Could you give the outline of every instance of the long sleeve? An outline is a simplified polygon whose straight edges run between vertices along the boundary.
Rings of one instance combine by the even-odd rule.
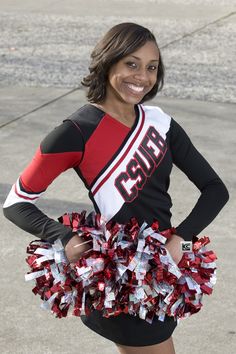
[[[176,229],[176,233],[186,240],[191,240],[193,236],[198,234],[208,225],[212,222],[229,199],[229,195],[226,187],[220,178],[210,165],[194,146],[186,133],[176,121],[172,118],[171,125],[171,150],[174,164],[187,175],[187,176],[196,186],[200,190],[201,194],[190,214],[180,224]]]
[[[60,237],[64,247],[73,235],[71,229],[50,218],[41,211],[35,204],[55,178],[65,171],[70,168],[76,168],[80,163],[83,156],[84,143],[83,138],[77,127],[70,121],[66,121],[54,129],[42,142],[36,152],[32,160],[22,173],[12,188],[3,206],[4,215],[17,226],[39,238],[47,240],[51,242]]]

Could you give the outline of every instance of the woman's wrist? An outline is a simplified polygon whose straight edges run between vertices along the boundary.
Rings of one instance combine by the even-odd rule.
[[[75,232],[73,236],[66,245],[65,248],[65,252],[67,257],[70,262],[76,262],[83,254],[85,252],[91,249],[92,245],[92,240],[86,240],[84,237],[80,236]]]

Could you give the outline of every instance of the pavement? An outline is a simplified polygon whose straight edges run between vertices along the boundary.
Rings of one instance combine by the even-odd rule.
[[[47,133],[86,101],[85,92],[81,89],[80,80],[86,72],[91,49],[101,34],[115,23],[126,21],[134,21],[147,26],[155,32],[163,56],[167,74],[165,88],[150,104],[159,106],[177,120],[189,134],[195,145],[217,171],[229,189],[230,201],[215,220],[201,234],[211,237],[211,247],[218,255],[217,283],[212,296],[204,298],[204,306],[198,314],[180,322],[173,335],[177,354],[200,354],[232,354],[236,352],[235,297],[235,200],[236,148],[235,135],[236,131],[235,114],[236,91],[235,80],[236,2],[228,0],[169,0],[132,0],[102,0],[34,1],[0,0],[0,146],[1,150],[0,169],[0,204],[2,205],[13,183],[32,157],[39,143]],[[2,353],[21,353],[52,354],[56,353],[111,354],[117,352],[114,344],[89,330],[78,318],[72,317],[60,320],[39,308],[40,301],[31,291],[33,284],[24,282],[24,274],[28,271],[25,261],[25,248],[33,238],[7,221],[0,212],[1,230],[1,262],[0,297],[1,301],[0,346]],[[58,177],[48,189],[45,197],[39,201],[38,206],[51,217],[55,218],[67,211],[93,208],[82,183],[71,170]],[[189,213],[200,193],[178,169],[174,168],[171,180],[170,192],[173,202],[173,225],[177,225]]]

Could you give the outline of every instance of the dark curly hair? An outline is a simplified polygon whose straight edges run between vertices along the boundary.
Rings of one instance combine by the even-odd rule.
[[[154,41],[158,48],[155,36],[146,28],[140,25],[133,23],[121,23],[111,28],[97,44],[91,54],[91,62],[89,68],[89,75],[83,78],[82,85],[88,87],[87,97],[89,102],[94,103],[102,102],[106,95],[106,90],[108,75],[110,68],[122,58],[132,53],[144,45],[148,41]],[[140,103],[144,102],[151,99],[162,89],[164,82],[164,67],[160,52],[156,83],[150,92],[145,95]]]

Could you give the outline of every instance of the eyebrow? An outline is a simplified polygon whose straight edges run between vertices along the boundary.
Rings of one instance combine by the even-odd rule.
[[[138,60],[142,60],[138,57],[133,55],[129,55],[132,57]],[[159,62],[159,60],[157,59],[152,59],[154,60],[150,60],[150,62]]]

